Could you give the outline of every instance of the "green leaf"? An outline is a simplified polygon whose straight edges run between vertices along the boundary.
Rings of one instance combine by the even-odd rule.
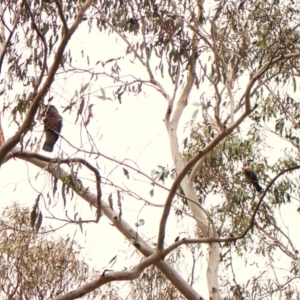
[[[83,227],[82,223],[82,219],[80,216],[79,220],[79,224],[78,222],[81,232],[83,233]]]
[[[154,195],[154,189],[151,189],[150,192],[150,196],[153,197]]]
[[[86,83],[85,85],[81,87],[80,93],[82,93],[87,89],[90,84],[91,83]]]
[[[124,175],[128,178],[126,179],[129,179],[129,173],[127,169],[123,168]]]
[[[36,221],[38,217],[38,206],[37,208],[36,204],[31,212],[30,217],[30,223],[32,228],[33,228]]]
[[[39,212],[38,218],[36,226],[36,232],[37,234],[42,224],[43,218],[43,216],[41,212]]]

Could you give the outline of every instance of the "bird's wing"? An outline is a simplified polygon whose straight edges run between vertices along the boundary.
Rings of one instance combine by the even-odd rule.
[[[63,120],[60,116],[57,126],[57,132],[60,133],[63,125]]]

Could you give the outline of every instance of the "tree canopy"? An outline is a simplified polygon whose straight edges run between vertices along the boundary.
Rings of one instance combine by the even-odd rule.
[[[160,299],[163,290],[169,299],[299,299],[299,246],[295,229],[299,218],[299,1],[214,1],[213,3],[197,0],[160,1],[2,1],[1,14],[0,41],[1,98],[0,166],[11,165],[14,158],[24,167],[24,161],[37,167],[36,176],[48,174],[48,188],[37,190],[39,198],[33,205],[31,226],[38,232],[46,212],[55,215],[54,204],[60,198],[66,215],[64,221],[79,226],[82,231],[88,223],[102,222],[102,215],[109,219],[112,230],[117,230],[129,241],[128,249],[135,249],[131,267],[117,270],[106,270],[93,281],[88,280],[80,287],[61,292],[57,299],[78,299],[113,281],[135,281],[137,288],[128,293],[129,299]],[[153,105],[164,124],[173,166],[156,158],[165,151],[164,146],[141,162],[131,157],[115,157],[115,149],[125,149],[131,141],[149,136],[149,133],[126,132],[124,138],[117,138],[101,126],[112,107],[121,107],[145,99]],[[41,152],[46,110],[54,104],[63,120],[63,131],[51,129],[60,138],[52,153]],[[126,113],[127,120],[137,120],[136,130],[148,121],[149,110],[132,106]],[[94,211],[91,219],[84,218],[71,199],[86,200]],[[134,222],[126,218],[124,206],[138,207]],[[155,236],[144,234],[139,228],[156,228]],[[150,210],[146,220],[138,216],[144,208]],[[152,172],[140,167],[145,162],[152,164]],[[122,130],[122,121],[116,121],[113,127]],[[70,217],[66,211],[74,206],[74,216]],[[240,261],[248,273],[242,277]],[[254,189],[258,179],[263,191]],[[178,237],[171,240],[175,225]],[[155,222],[151,208],[157,209]],[[207,288],[205,292],[200,283],[205,281]],[[105,248],[110,249],[110,241],[106,241]],[[150,124],[153,131],[156,124]],[[206,276],[200,271],[206,269]]]
[[[13,203],[3,211],[0,222],[1,244],[0,242],[1,254],[0,258],[1,262],[1,297],[7,299],[53,299],[62,293],[66,293],[71,286],[81,285],[97,276],[89,266],[79,258],[80,247],[75,241],[65,238],[54,239],[51,235],[52,231],[50,228],[41,227],[39,235],[35,235],[28,221],[30,218],[30,209],[21,207],[15,203]],[[99,295],[94,291],[88,295],[87,299],[96,299]]]

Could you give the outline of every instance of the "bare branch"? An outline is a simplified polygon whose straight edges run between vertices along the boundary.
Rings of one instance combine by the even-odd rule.
[[[158,254],[159,253],[154,253],[154,254],[144,259],[131,270],[129,271],[122,271],[106,272],[104,271],[102,275],[98,278],[87,284],[71,292],[56,298],[55,300],[70,300],[80,298],[99,287],[110,282],[115,281],[122,281],[127,280],[125,281],[133,280],[139,277],[143,270],[153,264],[162,259]]]
[[[66,20],[64,16],[62,5],[62,3],[58,0],[54,0],[55,3],[58,9],[59,15],[63,24],[64,28],[64,30],[68,31],[69,30]],[[81,15],[81,19],[82,21],[82,17]]]
[[[130,242],[134,241],[133,245],[135,246],[137,250],[147,257],[153,254],[154,250],[150,247],[136,231],[136,230],[129,225],[123,218],[119,221],[119,216],[117,212],[111,209],[109,204],[102,200],[101,208],[103,213],[111,222]],[[179,291],[183,295],[188,299],[195,300],[199,300],[201,297],[193,288],[189,286],[185,280],[178,274],[176,270],[171,267],[167,262],[161,260],[155,264],[158,268],[166,277]],[[35,158],[28,158],[25,160],[31,163],[40,168],[45,170],[51,174],[56,178],[63,181],[65,177],[70,175],[58,166],[49,167],[49,164],[45,162]],[[96,207],[95,199],[95,195],[87,189],[83,187],[84,194],[72,189],[77,194],[83,199],[87,201],[92,206]],[[11,153],[6,157],[5,162],[12,158],[15,151],[16,153],[20,152],[20,147],[15,147]],[[22,152],[31,154],[32,152],[25,150]]]

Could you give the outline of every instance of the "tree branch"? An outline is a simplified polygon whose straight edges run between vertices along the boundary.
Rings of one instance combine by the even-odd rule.
[[[101,177],[100,173],[97,168],[96,168],[84,159],[78,158],[63,159],[55,158],[51,158],[41,155],[37,153],[31,153],[25,152],[19,151],[21,152],[14,152],[12,153],[12,157],[22,158],[22,159],[26,160],[29,158],[34,158],[43,161],[48,162],[49,164],[59,164],[80,163],[85,166],[89,169],[95,174],[96,182],[96,186],[97,194],[96,198],[97,212],[96,222],[98,222],[101,216],[101,201],[102,196],[101,185]],[[82,187],[78,187],[78,193],[79,193],[83,191]]]
[[[103,213],[111,222],[130,242],[135,241],[134,244],[137,250],[147,257],[153,254],[154,250],[147,244],[134,228],[131,227],[124,219],[120,220],[117,212],[111,209],[109,204],[102,200],[101,208]],[[161,260],[155,264],[157,267],[166,277],[179,291],[182,295],[188,299],[193,300],[198,300],[202,297],[177,273],[177,271],[170,266],[167,262]],[[69,175],[68,173],[58,166],[53,167],[49,167],[49,164],[45,162],[35,158],[28,158],[25,160],[36,166],[47,171],[55,177],[63,182],[64,178]],[[83,187],[83,193],[73,190],[77,194],[83,199],[87,201],[92,206],[96,207],[95,199],[95,195],[87,189]],[[20,147],[15,147],[12,152],[5,158],[5,162],[12,158],[15,152],[17,153],[20,152]],[[32,153],[32,152],[25,150],[24,149],[23,153]]]
[[[27,131],[31,125],[40,103],[50,88],[61,61],[64,51],[70,39],[78,27],[81,22],[84,13],[88,8],[92,4],[93,0],[87,0],[81,9],[75,21],[68,32],[65,31],[63,37],[59,46],[52,65],[49,71],[48,75],[44,84],[41,89],[37,93],[34,98],[27,113],[24,121],[14,136],[13,136],[4,143],[0,149],[0,167],[5,157],[19,142],[21,138]]]
[[[58,297],[54,300],[71,300],[80,298],[86,295],[90,292],[103,285],[113,281],[125,281],[133,280],[139,277],[143,270],[153,264],[162,259],[158,254],[159,253],[154,253],[154,254],[144,259],[131,270],[129,271],[114,271],[112,272],[108,271],[104,271],[102,275],[98,278],[87,284],[86,284],[79,288],[71,292]]]
[[[4,42],[4,46],[1,53],[0,60],[0,73],[1,73],[3,61],[8,47],[15,31],[17,27],[19,18],[21,14],[23,7],[22,9],[23,1],[22,4],[20,8],[18,13],[15,16],[14,24],[12,30],[9,30],[10,33],[8,38],[6,42],[5,41],[3,38],[5,37],[1,35],[1,41],[0,43],[3,44]],[[4,24],[3,14],[2,16],[1,14],[1,22]],[[2,8],[2,5],[1,6]]]
[[[64,27],[64,30],[67,31],[69,30],[66,20],[64,16],[62,5],[61,1],[57,0],[54,0],[55,3],[58,9],[59,15]],[[84,14],[84,12],[81,17],[81,20],[82,18]]]

